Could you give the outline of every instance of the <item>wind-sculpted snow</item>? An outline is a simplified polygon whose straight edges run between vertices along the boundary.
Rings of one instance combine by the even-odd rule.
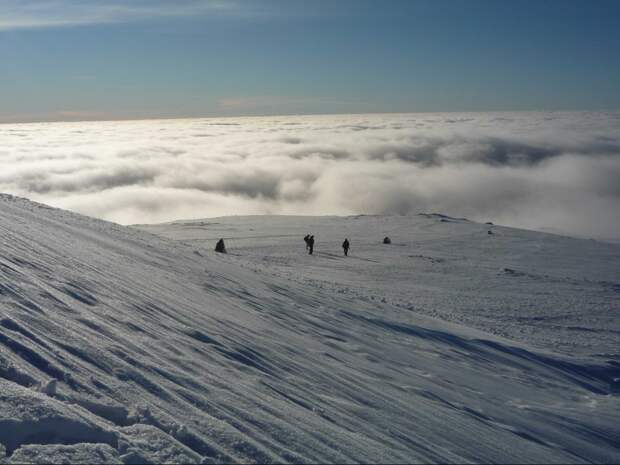
[[[497,227],[487,236],[489,226],[444,216],[319,218],[239,218],[204,220],[159,226],[150,230],[182,240],[172,240],[8,196],[0,196],[0,442],[1,462],[185,463],[242,462],[348,463],[439,462],[529,462],[612,463],[620,461],[620,400],[615,379],[620,377],[617,336],[604,331],[617,327],[618,246]],[[514,337],[507,339],[474,328],[501,328],[501,309],[513,318],[515,307],[523,305],[525,316],[533,316],[557,318],[589,300],[608,305],[580,323],[601,340],[589,345],[578,337],[572,352],[565,336],[547,325],[551,344]],[[298,230],[309,228],[313,220],[317,237],[316,256],[305,255]],[[575,260],[557,255],[568,243],[574,252],[594,257],[575,268]],[[449,316],[477,309],[489,318],[482,324]],[[214,254],[211,235],[225,236],[230,254]],[[352,241],[351,257],[342,258],[336,240],[346,233]],[[527,255],[541,252],[547,267],[523,265]],[[462,246],[489,251],[475,262]],[[555,294],[563,294],[564,309],[555,309]],[[386,233],[393,239],[391,246],[380,243]],[[510,303],[517,290],[527,298]],[[500,252],[507,243],[512,252]]]
[[[482,221],[489,219],[514,226],[562,231],[577,235],[619,239],[620,219],[617,206],[620,201],[620,115],[613,113],[493,113],[315,116],[116,122],[0,125],[0,191],[14,193],[100,218],[127,223],[145,223],[221,215],[281,213],[292,214],[404,214],[437,210]]]
[[[219,238],[224,237],[229,248],[260,263],[267,263],[272,271],[301,283],[309,283],[363,299],[388,302],[402,308],[462,324],[563,353],[590,356],[619,355],[620,330],[617,319],[620,287],[620,249],[617,245],[508,228],[499,225],[474,223],[466,219],[434,213],[411,216],[292,217],[282,216],[227,217],[138,226],[143,229],[166,237],[212,248]],[[310,232],[317,235],[316,253],[314,257],[299,256],[301,238]],[[341,244],[346,236],[352,241],[352,257],[346,261],[340,260]],[[393,243],[386,247],[381,241],[387,234]]]

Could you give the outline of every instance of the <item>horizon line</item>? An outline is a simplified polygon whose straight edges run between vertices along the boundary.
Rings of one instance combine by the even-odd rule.
[[[70,123],[79,123],[149,121],[184,120],[199,119],[221,119],[246,118],[291,117],[318,116],[393,115],[426,114],[459,113],[462,114],[468,114],[533,113],[620,113],[620,108],[603,108],[599,109],[543,109],[521,110],[438,110],[431,111],[429,110],[415,111],[378,111],[356,112],[294,113],[268,114],[250,114],[222,115],[218,116],[214,115],[192,116],[169,116],[125,117],[94,119],[96,118],[74,119],[37,119],[27,120],[5,121],[0,118],[0,125],[43,124]]]

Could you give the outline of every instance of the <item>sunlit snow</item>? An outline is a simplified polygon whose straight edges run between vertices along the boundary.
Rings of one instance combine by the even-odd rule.
[[[0,461],[121,463],[306,462],[386,462],[617,463],[620,459],[619,335],[620,249],[618,245],[490,225],[433,213],[399,216],[301,217],[230,217],[178,222],[159,226],[124,227],[4,195],[0,197],[0,444]],[[316,236],[315,255],[307,255],[302,238],[309,232]],[[224,238],[229,254],[215,254],[213,248],[218,238]],[[340,245],[345,236],[352,242],[349,257],[343,257]]]

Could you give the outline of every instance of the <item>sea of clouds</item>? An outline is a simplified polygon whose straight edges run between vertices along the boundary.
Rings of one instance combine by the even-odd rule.
[[[436,212],[514,226],[560,232],[589,237],[620,239],[620,113],[430,113],[426,114],[304,116],[0,125],[0,192],[10,193],[93,216],[127,224],[244,214],[406,214]]]

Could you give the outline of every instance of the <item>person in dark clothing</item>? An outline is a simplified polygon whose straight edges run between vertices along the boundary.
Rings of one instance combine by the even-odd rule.
[[[306,244],[306,250],[310,249],[309,248],[309,242],[310,234],[308,234],[304,237],[304,241]]]
[[[216,252],[223,253],[227,253],[223,239],[222,237],[217,243],[215,249]]]
[[[313,235],[308,238],[308,246],[309,254],[312,255],[313,253],[314,244],[315,240]]]
[[[350,247],[350,243],[348,239],[349,238],[345,238],[345,239],[342,245],[344,251],[344,255],[347,256],[348,256],[348,251]]]

